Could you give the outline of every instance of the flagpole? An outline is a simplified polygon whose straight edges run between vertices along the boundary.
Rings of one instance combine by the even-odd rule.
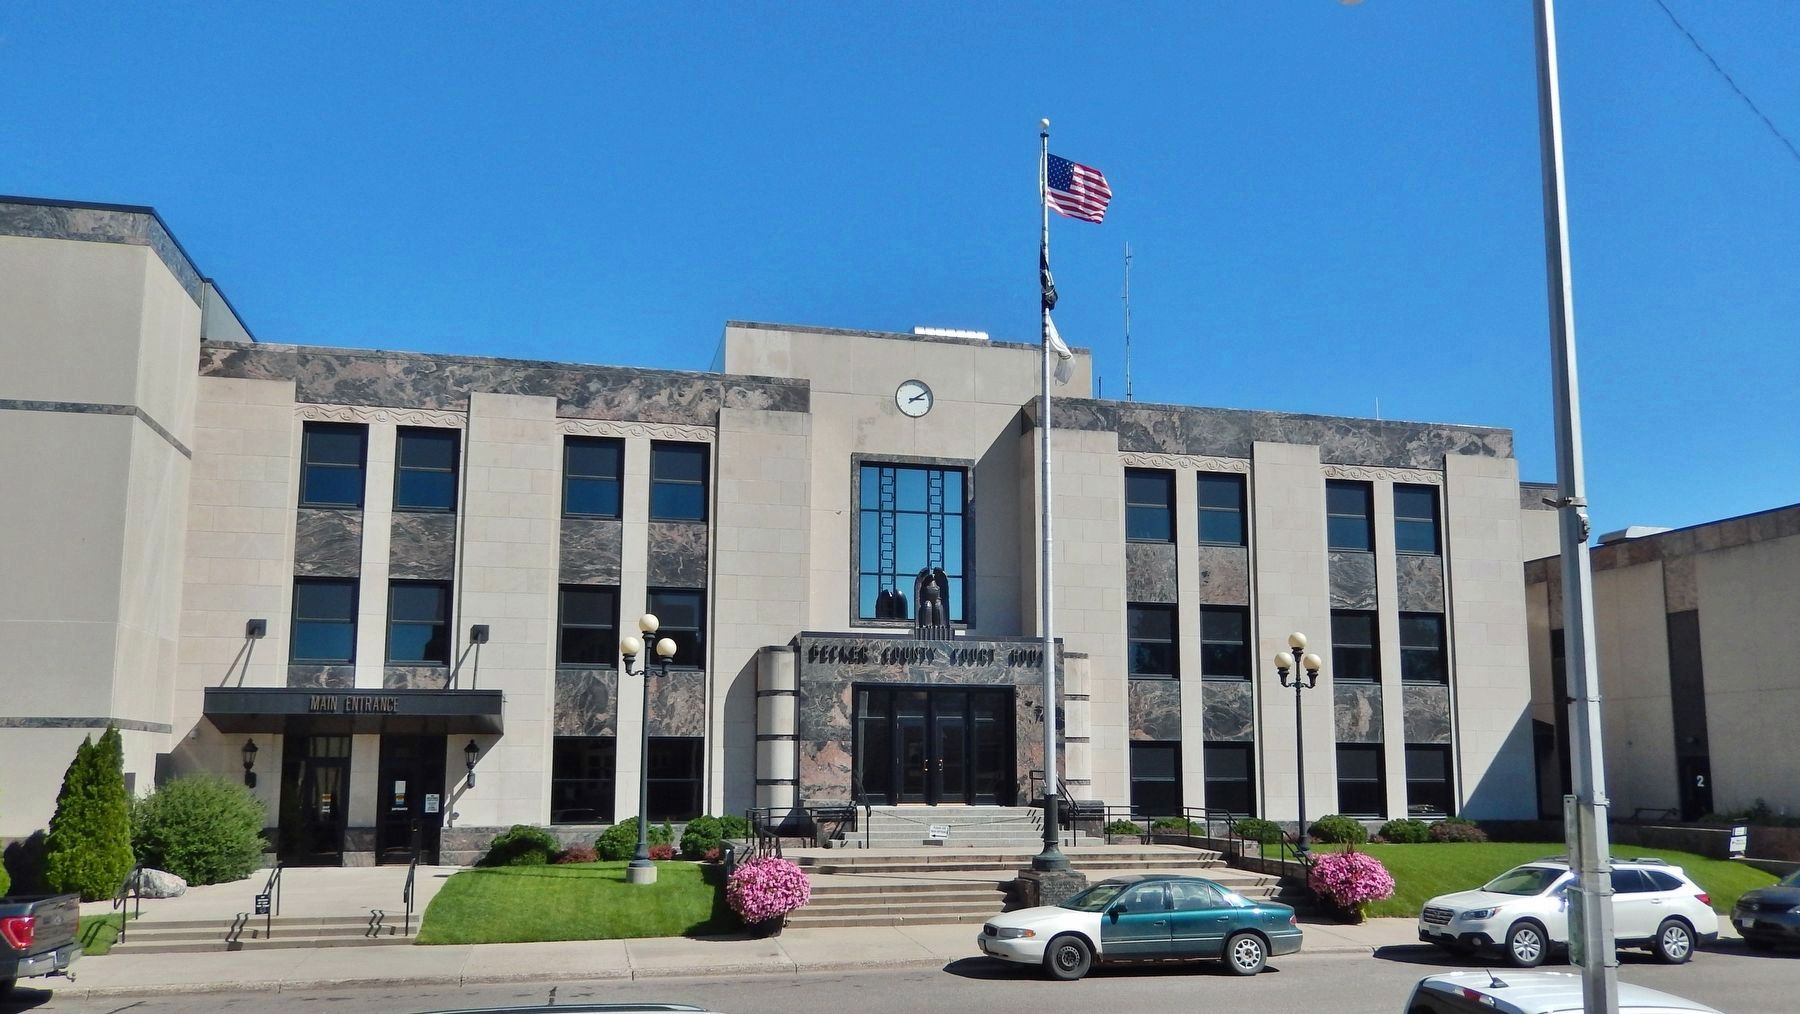
[[[1056,750],[1057,726],[1056,661],[1053,621],[1052,525],[1051,412],[1050,309],[1044,293],[1040,292],[1040,341],[1042,358],[1039,430],[1040,434],[1042,557],[1042,633],[1044,760],[1044,820],[1043,849],[1032,861],[1033,870],[1054,871],[1069,870],[1069,861],[1059,850],[1059,783]],[[1040,265],[1048,269],[1049,213],[1047,170],[1049,119],[1040,120],[1040,154],[1039,175],[1041,220]]]

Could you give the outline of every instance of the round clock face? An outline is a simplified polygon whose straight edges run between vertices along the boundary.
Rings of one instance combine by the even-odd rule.
[[[902,413],[910,417],[917,418],[926,414],[932,406],[933,398],[931,390],[924,382],[917,380],[907,380],[898,387],[895,397],[897,406]]]

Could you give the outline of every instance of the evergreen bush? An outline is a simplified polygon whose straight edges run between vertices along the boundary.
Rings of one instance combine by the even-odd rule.
[[[1116,820],[1105,824],[1104,833],[1108,835],[1143,835],[1143,828],[1131,820]]]
[[[131,805],[132,844],[139,860],[151,867],[173,873],[195,886],[241,880],[258,868],[266,844],[261,836],[267,818],[263,804],[242,784],[224,777],[198,775],[174,779]]]
[[[740,841],[748,840],[751,836],[751,828],[749,820],[742,815],[728,814],[718,818],[720,825],[720,835],[721,839]]]
[[[493,839],[486,854],[476,864],[483,867],[527,866],[546,865],[561,849],[561,845],[554,837],[543,829],[527,825],[515,825]]]
[[[638,833],[637,818],[633,817],[616,824],[601,833],[596,842],[595,848],[601,860],[612,861],[635,858]],[[666,826],[651,825],[646,833],[648,845],[670,844],[672,836]]]
[[[111,898],[133,866],[128,800],[124,784],[122,742],[118,732],[110,724],[97,743],[85,737],[67,771],[49,828],[45,860],[45,884],[56,893],[77,893],[87,902]]]
[[[1368,831],[1361,822],[1342,814],[1331,814],[1322,817],[1311,826],[1308,832],[1311,838],[1321,842],[1347,844],[1365,844],[1368,840]]]
[[[1432,842],[1485,842],[1489,840],[1487,834],[1474,821],[1452,817],[1438,822],[1430,827],[1429,837]]]
[[[1260,818],[1248,817],[1235,820],[1233,824],[1237,834],[1247,839],[1264,843],[1279,843],[1283,837],[1283,829],[1275,822]]]
[[[1407,818],[1392,819],[1383,824],[1378,833],[1381,838],[1390,843],[1422,843],[1430,841],[1430,826],[1423,821]]]
[[[710,816],[700,816],[687,823],[680,838],[680,852],[684,858],[693,859],[703,858],[707,852],[718,848],[722,837],[721,824],[718,818]]]

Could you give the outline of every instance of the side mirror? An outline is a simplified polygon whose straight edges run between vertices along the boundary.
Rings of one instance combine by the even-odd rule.
[[[1115,923],[1121,915],[1129,910],[1122,904],[1118,904],[1111,907],[1108,911],[1110,917]]]

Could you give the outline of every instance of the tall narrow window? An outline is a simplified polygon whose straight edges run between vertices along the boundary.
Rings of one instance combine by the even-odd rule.
[[[1179,814],[1182,809],[1182,799],[1179,743],[1148,742],[1131,742],[1130,747],[1130,784],[1131,808],[1134,816],[1152,818]]]
[[[1154,542],[1172,542],[1174,538],[1174,474],[1166,470],[1138,469],[1125,469],[1127,541]]]
[[[705,592],[686,590],[650,590],[649,595],[649,610],[661,621],[655,639],[670,638],[677,644],[677,651],[670,661],[673,666],[684,668],[703,668],[705,664]]]
[[[357,581],[345,579],[297,578],[294,583],[292,638],[290,648],[290,661],[295,663],[348,665],[354,661],[356,633]]]
[[[1397,553],[1413,555],[1437,555],[1440,551],[1437,487],[1428,485],[1394,485],[1395,536]]]
[[[858,618],[910,620],[918,603],[913,602],[915,578],[926,567],[944,570],[949,596],[949,620],[964,623],[969,615],[967,604],[969,585],[965,578],[966,556],[966,475],[961,468],[872,464],[861,464],[858,475]]]
[[[551,823],[610,823],[613,819],[614,780],[616,768],[616,736],[576,737],[556,736],[554,740],[551,780]]]
[[[1449,756],[1449,747],[1445,745],[1409,745],[1405,746],[1408,811],[1411,816],[1443,816],[1452,812],[1452,801]]]
[[[621,488],[623,441],[611,438],[570,437],[565,437],[564,456],[563,512],[565,517],[616,519],[621,518]]]
[[[1202,605],[1200,609],[1202,646],[1201,661],[1203,679],[1249,679],[1251,674],[1248,628],[1248,609],[1244,607]]]
[[[1373,550],[1372,499],[1371,485],[1367,482],[1340,480],[1327,480],[1326,487],[1328,545],[1331,550],[1368,552]]]
[[[1255,814],[1253,783],[1253,760],[1254,742],[1206,743],[1204,751],[1205,805],[1209,811],[1229,813],[1240,817]]]
[[[560,597],[559,664],[580,666],[593,665],[611,666],[619,660],[617,589],[610,587],[584,586],[563,586]]]
[[[1241,546],[1246,544],[1246,482],[1243,474],[1200,472],[1197,479],[1197,506],[1199,517],[1199,543],[1211,545]]]
[[[703,766],[702,761],[704,740],[700,737],[651,737],[648,744],[649,762],[647,770],[648,792],[646,799],[649,820],[684,820],[699,816]]]
[[[1401,672],[1404,683],[1448,683],[1448,668],[1443,614],[1401,612],[1399,616]]]
[[[1377,682],[1380,676],[1376,612],[1356,610],[1333,610],[1331,614],[1332,652],[1332,677],[1339,682]]]
[[[1175,678],[1179,673],[1177,645],[1175,606],[1152,604],[1127,604],[1128,672],[1132,678]]]
[[[703,521],[707,519],[708,450],[706,445],[694,443],[653,442],[651,450],[651,491],[650,520],[677,521]]]
[[[450,429],[400,428],[397,433],[394,509],[402,511],[441,512],[455,511],[457,499],[458,431]]]
[[[355,424],[309,422],[304,425],[303,438],[300,506],[361,508],[363,502],[365,459],[366,426]]]
[[[390,586],[388,648],[388,662],[399,664],[448,664],[450,660],[449,618],[450,602],[450,585],[442,582],[394,581]]]
[[[1340,744],[1337,749],[1338,812],[1357,817],[1379,817],[1385,814],[1386,805],[1383,772],[1383,747],[1379,744]]]

